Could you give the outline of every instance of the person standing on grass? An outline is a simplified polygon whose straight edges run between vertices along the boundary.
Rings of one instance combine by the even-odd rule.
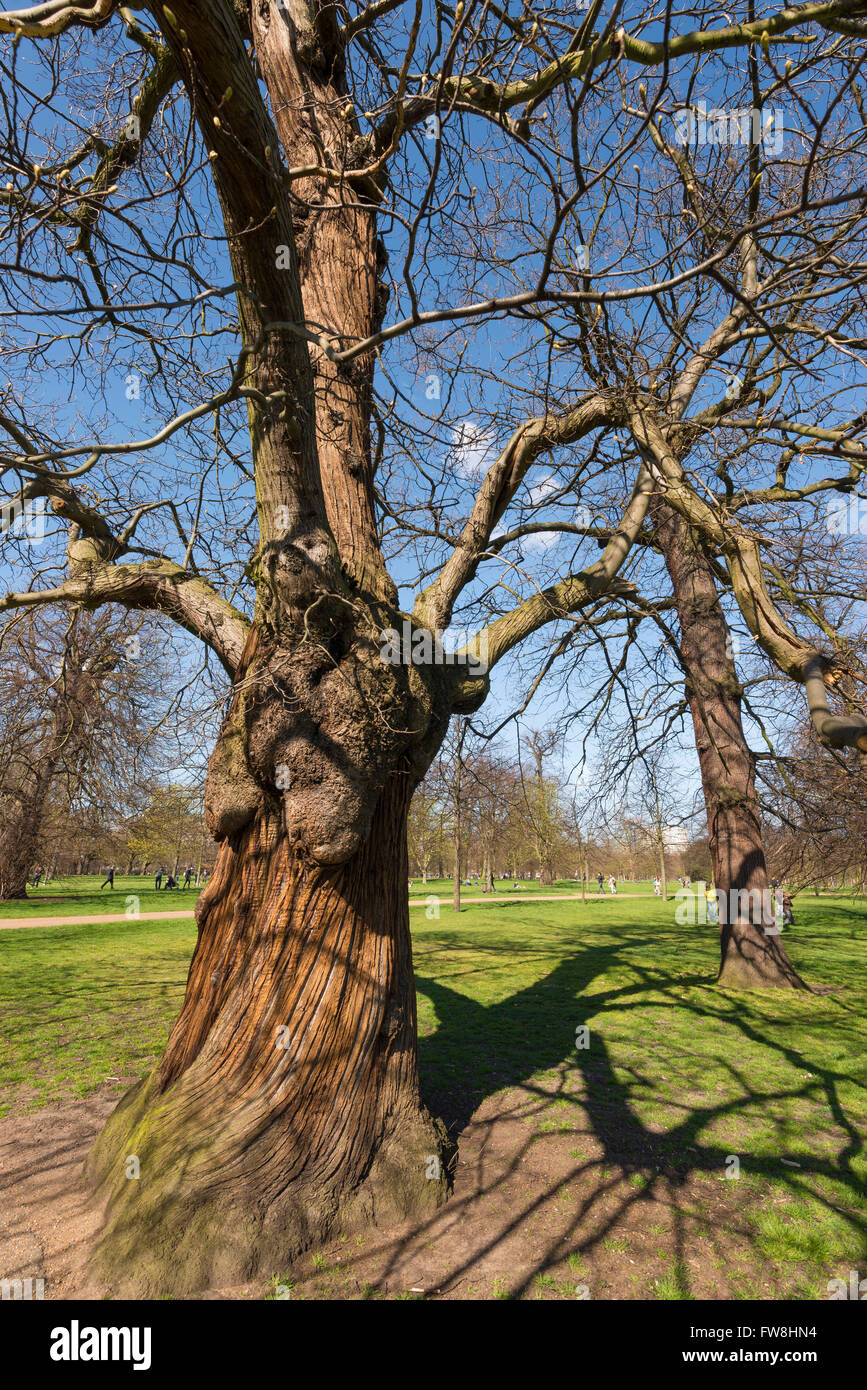
[[[719,919],[717,891],[713,880],[706,890],[707,914],[707,922],[717,923]]]
[[[615,895],[617,891],[616,880],[615,876],[611,874],[608,881],[609,885],[609,891],[611,895]]]
[[[161,887],[163,876],[163,870],[161,865],[156,872],[155,879],[155,889],[158,891]]]
[[[108,869],[106,878],[100,886],[101,889],[108,885],[113,891],[114,885],[114,872],[115,874],[114,866],[110,866]]]
[[[601,894],[603,890],[603,873],[600,871],[597,876],[598,888],[598,892]]]
[[[661,879],[657,876],[654,880],[654,893],[657,897],[661,896]]]
[[[793,914],[793,905],[791,895],[784,890],[782,897],[783,920],[785,925],[795,926]]]
[[[37,870],[34,875],[32,881],[32,887],[37,888],[39,884],[41,876],[41,870]]]
[[[185,872],[184,882],[183,886],[185,889],[189,887],[192,878],[193,872],[191,865]]]

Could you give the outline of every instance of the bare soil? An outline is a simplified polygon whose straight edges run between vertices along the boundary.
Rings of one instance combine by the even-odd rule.
[[[778,1296],[780,1269],[758,1264],[745,1210],[743,1187],[694,1166],[696,1156],[685,1153],[683,1163],[654,1162],[654,1154],[605,1151],[590,1126],[571,1119],[562,1131],[540,1131],[536,1116],[549,1100],[536,1087],[488,1097],[460,1133],[452,1199],[426,1224],[370,1231],[365,1237],[342,1237],[274,1272],[272,1281],[201,1292],[201,1298],[384,1298],[484,1299],[492,1297],[626,1299],[678,1296],[671,1285],[694,1298]],[[8,1114],[0,1123],[0,1278],[43,1277],[46,1299],[102,1298],[106,1291],[88,1285],[82,1270],[101,1218],[88,1207],[80,1173],[87,1149],[117,1101],[117,1088],[108,1086],[88,1099]]]

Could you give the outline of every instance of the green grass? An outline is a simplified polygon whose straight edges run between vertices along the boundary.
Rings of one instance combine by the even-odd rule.
[[[100,888],[104,875],[83,875],[55,879],[34,889],[28,885],[28,899],[0,903],[0,919],[48,916],[96,916],[106,913],[125,913],[127,909],[126,896],[138,896],[140,916],[145,917],[148,912],[187,909],[192,912],[201,889],[154,890],[154,876],[116,876],[114,890]]]
[[[581,894],[581,883],[573,878],[567,879],[556,879],[552,885],[544,886],[536,879],[508,879],[494,878],[495,894],[506,898],[524,895]],[[417,875],[412,880],[412,887],[409,891],[411,901],[422,900],[428,896],[437,896],[450,904],[453,892],[453,880],[449,878],[429,878],[425,885]],[[640,880],[635,882],[618,881],[618,894],[653,896],[653,880]],[[462,897],[472,898],[482,895],[482,887],[479,881],[461,885]],[[594,895],[598,892],[596,878],[592,877],[586,888],[587,895]],[[669,882],[669,896],[672,897],[677,885],[676,879],[673,888]],[[607,879],[603,886],[604,895],[609,897]]]
[[[196,931],[194,921],[150,922],[144,919],[115,923],[0,931],[0,1114],[18,1099],[30,1108],[65,1098],[89,1095],[113,1076],[120,1094],[124,1080],[146,1073],[162,1050],[172,1021],[179,1011]]]
[[[720,991],[713,985],[718,941],[714,927],[676,926],[672,904],[640,899],[484,904],[428,921],[420,911],[411,915],[419,996],[420,1066],[426,1101],[459,1128],[488,1096],[520,1093],[536,1100],[527,1142],[558,1143],[580,1163],[587,1126],[606,1154],[595,1180],[603,1183],[623,1165],[649,1183],[630,1187],[639,1201],[659,1170],[701,1181],[704,1206],[697,1214],[712,1230],[720,1200],[737,1207],[751,1263],[737,1296],[768,1296],[759,1269],[771,1264],[791,1296],[815,1295],[830,1273],[843,1274],[867,1260],[864,1133],[867,1129],[867,994],[864,970],[867,906],[848,898],[802,896],[796,925],[782,940],[807,980],[837,987],[830,995]],[[145,1072],[159,1054],[180,1005],[196,930],[192,920],[153,922],[144,917],[124,922],[0,931],[0,1107],[31,1107],[91,1093],[113,1076],[123,1082]],[[651,1297],[691,1298],[690,1267],[679,1262],[664,1274]],[[590,1047],[575,1049],[575,1029],[588,1026]],[[739,1178],[725,1178],[729,1155],[740,1159]],[[180,894],[161,894],[159,903],[183,904]],[[605,1256],[618,1258],[616,1234]],[[123,906],[124,879],[113,896]]]

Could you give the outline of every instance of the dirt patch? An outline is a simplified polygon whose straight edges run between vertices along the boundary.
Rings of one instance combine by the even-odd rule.
[[[680,1156],[604,1148],[578,1102],[552,1122],[549,1096],[522,1086],[487,1098],[460,1133],[451,1200],[426,1224],[370,1231],[364,1238],[341,1237],[274,1272],[272,1281],[201,1292],[201,1298],[383,1298],[485,1299],[490,1298],[590,1299],[778,1297],[797,1270],[761,1263],[751,1240],[744,1190],[704,1167],[698,1149]],[[81,1174],[86,1151],[118,1099],[115,1086],[87,1099],[6,1116],[0,1124],[0,1278],[44,1278],[46,1299],[101,1298],[104,1290],[87,1286],[82,1269],[99,1226],[99,1215],[88,1207]]]
[[[117,1102],[116,1088],[107,1088],[84,1100],[45,1107],[30,1113],[10,1113],[0,1121],[0,1279],[44,1279],[44,1298],[101,1297],[102,1290],[87,1290],[82,1273],[83,1263],[99,1225],[99,1216],[87,1208],[81,1168],[92,1139]]]
[[[85,913],[73,916],[59,916],[31,917],[0,919],[0,929],[46,928],[68,926],[96,925],[136,920],[130,918],[126,912],[120,913]],[[187,909],[164,911],[146,911],[141,914],[141,920],[146,921],[192,918],[194,914],[194,906]]]

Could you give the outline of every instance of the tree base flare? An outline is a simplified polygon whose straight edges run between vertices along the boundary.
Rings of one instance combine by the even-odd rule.
[[[337,1164],[330,1179],[302,1175],[281,1187],[272,1156],[285,1148],[287,1136],[266,1130],[245,1147],[238,1143],[237,1123],[218,1123],[207,1140],[199,1128],[196,1141],[179,1116],[176,1098],[160,1094],[157,1071],[126,1093],[87,1157],[86,1176],[94,1188],[94,1200],[104,1204],[106,1219],[88,1268],[89,1281],[119,1297],[183,1296],[216,1287],[228,1287],[280,1274],[301,1252],[338,1234],[429,1219],[447,1197],[445,1166],[441,1158],[445,1128],[422,1108],[394,1117],[359,1182],[343,1183],[344,1165]]]
[[[739,921],[722,930],[722,960],[716,984],[725,988],[746,989],[786,988],[809,991],[809,987],[794,968],[775,934],[766,934],[760,925],[747,921]]]
[[[405,827],[410,778],[395,776],[386,784],[365,846],[343,866],[316,866],[297,853],[278,813],[265,812],[223,845],[213,877],[196,905],[199,932],[182,1009],[157,1068],[122,1100],[95,1144],[86,1169],[107,1214],[91,1269],[91,1276],[122,1295],[178,1294],[269,1278],[306,1248],[348,1229],[425,1219],[446,1197],[441,1133],[420,1102],[417,1069],[415,997],[408,910]]]

